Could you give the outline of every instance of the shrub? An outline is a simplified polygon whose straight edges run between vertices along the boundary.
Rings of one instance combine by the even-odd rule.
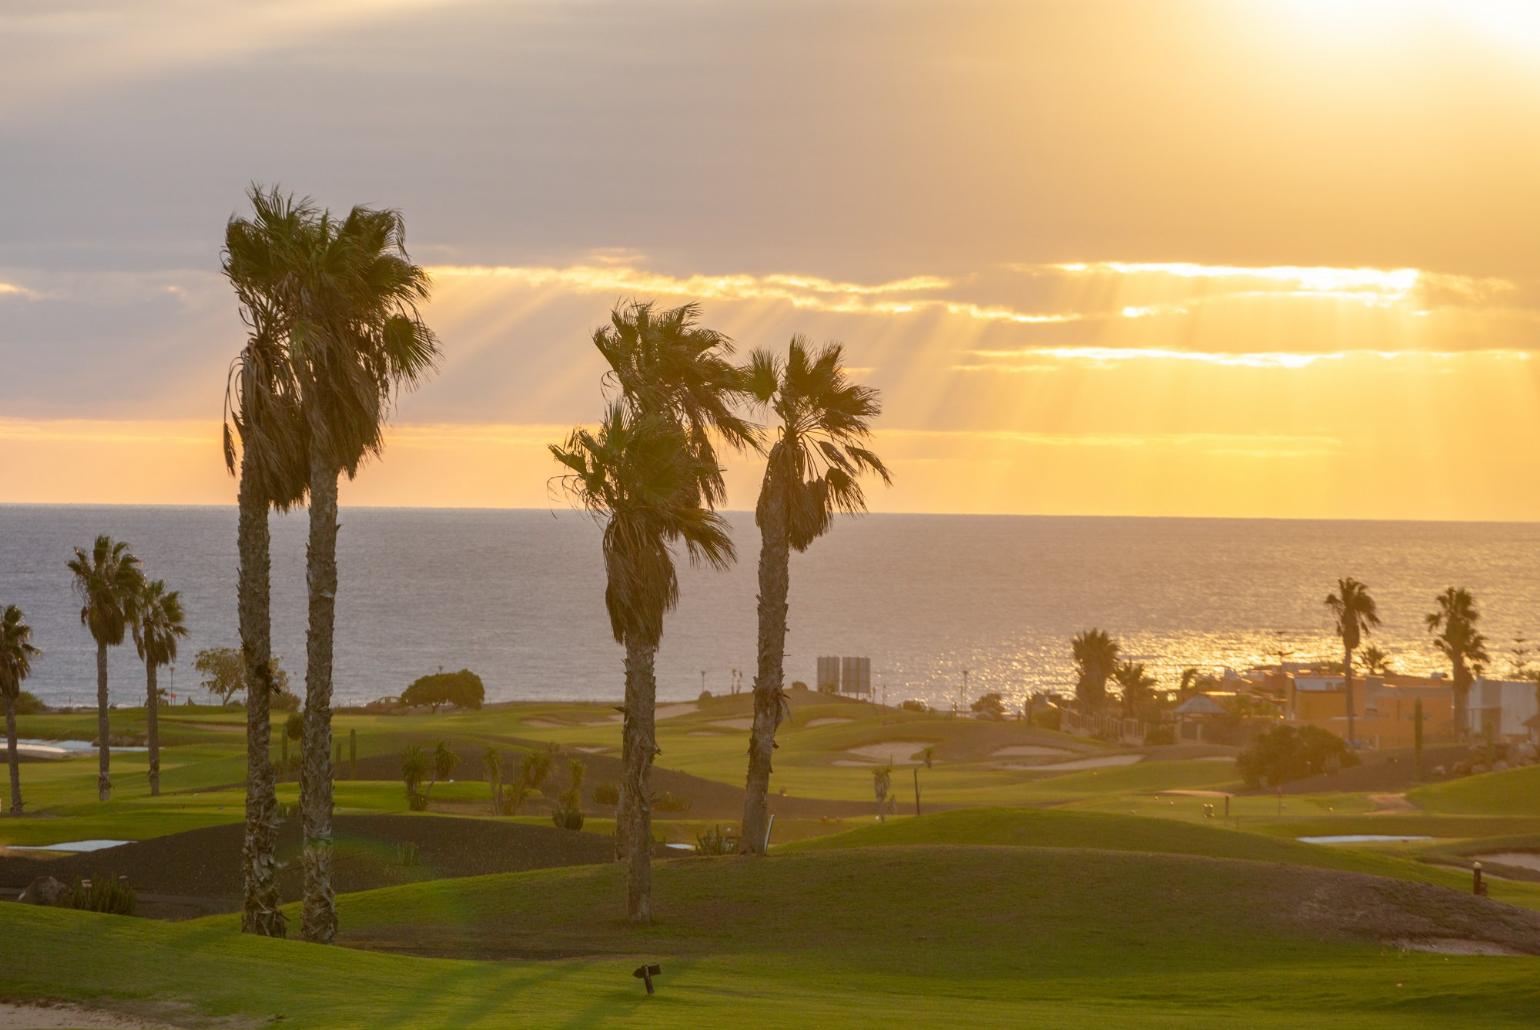
[[[1147,745],[1169,745],[1175,743],[1174,728],[1170,725],[1158,725],[1151,728],[1146,734],[1144,742]]]
[[[133,915],[136,901],[135,893],[125,878],[109,874],[96,873],[88,880],[81,880],[75,885],[72,903],[74,908],[101,913],[124,915]]]
[[[285,726],[285,734],[289,740],[299,741],[303,740],[303,716],[298,711],[289,713]]]
[[[1257,736],[1236,760],[1236,769],[1251,789],[1261,786],[1275,787],[1288,782],[1358,764],[1359,760],[1342,739],[1325,730],[1312,726],[1279,725]]]
[[[424,676],[413,682],[402,694],[400,700],[402,704],[411,707],[430,707],[434,713],[445,704],[464,709],[480,709],[484,703],[485,693],[484,684],[478,675],[466,669],[451,673],[441,672]]]
[[[401,842],[396,845],[397,863],[405,867],[417,867],[420,863],[420,852],[417,844],[412,842]]]
[[[674,813],[687,812],[691,806],[690,799],[678,797],[665,790],[653,799],[653,809],[659,812]]]
[[[730,829],[725,829],[719,826],[714,825],[696,836],[695,853],[699,855],[727,855],[736,853],[737,844]]]
[[[274,692],[270,697],[270,706],[272,710],[294,712],[299,708],[300,700],[296,694],[286,690]]]
[[[976,714],[985,718],[997,720],[1004,717],[1004,705],[1001,695],[997,692],[990,692],[984,694],[972,703],[971,710]]]
[[[602,806],[613,806],[618,804],[619,796],[618,786],[613,783],[606,782],[595,785],[592,792],[592,798],[595,804]]]
[[[423,781],[428,775],[430,760],[420,745],[412,745],[404,752],[402,762],[402,776],[410,811],[426,811],[428,801],[427,794],[422,788]]]
[[[569,787],[559,795],[558,805],[552,812],[553,822],[557,827],[574,831],[581,829],[584,821],[581,805],[582,798],[581,787],[586,771],[586,766],[580,759],[574,758],[569,761]]]
[[[40,714],[46,711],[46,706],[37,696],[26,690],[20,690],[15,701],[15,711],[17,715],[29,715]]]
[[[901,710],[919,712],[926,712],[930,711],[930,706],[923,701],[916,699],[908,699],[900,703],[899,707]]]
[[[1062,711],[1057,707],[1050,706],[1035,709],[1031,714],[1030,725],[1041,728],[1057,731],[1061,729],[1062,723]]]
[[[703,703],[712,700],[713,696],[709,689],[703,689],[698,696],[698,702]]]

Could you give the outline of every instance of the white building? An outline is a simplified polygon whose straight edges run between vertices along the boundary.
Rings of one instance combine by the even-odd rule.
[[[1528,724],[1540,714],[1540,699],[1535,681],[1504,681],[1480,678],[1473,683],[1469,695],[1467,713],[1469,731],[1473,738],[1482,739],[1490,734],[1495,740],[1528,738],[1534,729]]]

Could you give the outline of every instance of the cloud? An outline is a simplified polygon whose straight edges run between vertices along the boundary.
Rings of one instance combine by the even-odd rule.
[[[14,283],[0,281],[0,298],[10,297],[24,299],[38,299],[41,295],[35,291]]]

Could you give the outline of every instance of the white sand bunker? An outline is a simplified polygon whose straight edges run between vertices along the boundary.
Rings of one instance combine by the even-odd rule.
[[[1073,752],[1063,748],[1035,745],[1014,745],[998,749],[992,753],[991,757],[999,758],[1012,757],[1057,757],[1075,754]]]
[[[1534,852],[1514,852],[1498,852],[1472,856],[1476,860],[1480,861],[1485,865],[1493,865],[1506,866],[1512,868],[1520,868],[1540,873],[1540,853]]]
[[[532,718],[523,720],[523,726],[542,728],[564,728],[573,725],[555,720],[543,718]]]
[[[1132,765],[1141,761],[1145,757],[1141,754],[1122,754],[1114,755],[1023,767],[1042,772],[1063,772]]]
[[[88,1030],[170,1030],[167,1024],[148,1022],[125,1015],[66,1004],[48,1005],[38,1004],[0,1003],[0,1030],[22,1030],[50,1030],[54,1028],[78,1028]]]
[[[843,717],[823,717],[810,720],[803,724],[804,728],[813,728],[821,726],[834,725],[841,724],[853,721],[851,718]]]
[[[926,748],[934,746],[934,742],[922,740],[904,740],[876,743],[847,749],[847,753],[865,761],[836,760],[833,765],[868,765],[874,763],[896,764],[900,765],[917,764],[924,760],[917,755]]]
[[[735,731],[752,729],[753,723],[753,717],[743,717],[731,719],[713,721],[707,725],[715,729],[727,731]]]

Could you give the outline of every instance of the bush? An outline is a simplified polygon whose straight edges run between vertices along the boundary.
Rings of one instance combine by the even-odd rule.
[[[687,812],[691,806],[690,800],[686,798],[680,798],[667,791],[663,791],[660,795],[656,796],[653,801],[653,807],[657,812],[676,813]]]
[[[278,711],[296,712],[299,707],[300,699],[296,694],[286,690],[274,692],[270,697],[270,709]]]
[[[570,807],[563,805],[553,810],[552,815],[553,824],[559,828],[574,831],[580,831],[584,823],[584,815],[580,809]]]
[[[126,879],[114,875],[97,873],[88,880],[81,880],[75,885],[72,903],[74,908],[108,914],[133,915],[136,901],[135,893]]]
[[[1288,782],[1358,764],[1359,760],[1342,739],[1325,730],[1312,726],[1279,725],[1256,737],[1236,760],[1236,769],[1251,789],[1261,786],[1275,787]]]
[[[737,844],[730,830],[714,825],[709,829],[697,835],[695,853],[699,855],[727,855],[736,853]]]
[[[20,690],[15,701],[15,711],[17,715],[28,715],[41,714],[47,710],[45,705],[37,696],[26,690]]]
[[[618,786],[613,783],[606,782],[595,785],[592,792],[593,803],[602,806],[613,806],[618,804],[619,796]]]
[[[1147,745],[1169,745],[1175,743],[1174,728],[1170,725],[1159,725],[1151,728],[1146,734],[1144,742]]]
[[[285,734],[289,740],[299,741],[303,740],[303,716],[298,711],[289,713],[285,726]]]
[[[921,713],[930,711],[930,706],[923,701],[916,699],[909,699],[900,703],[899,707],[901,710],[919,712]]]
[[[411,707],[430,707],[435,714],[440,707],[447,704],[460,709],[480,709],[484,703],[485,693],[484,684],[478,675],[466,669],[451,673],[440,672],[421,677],[412,683],[400,697],[401,704]]]
[[[1057,707],[1048,706],[1036,709],[1031,713],[1030,726],[1057,731],[1062,728],[1062,711]]]
[[[574,758],[569,761],[569,787],[559,795],[558,804],[552,814],[553,823],[560,828],[575,831],[581,829],[584,821],[581,805],[582,796],[581,789],[586,770],[585,764],[579,759]]]
[[[984,718],[996,720],[1002,719],[1004,715],[1004,705],[1001,695],[997,692],[990,692],[981,696],[971,704],[971,710],[976,714]]]

